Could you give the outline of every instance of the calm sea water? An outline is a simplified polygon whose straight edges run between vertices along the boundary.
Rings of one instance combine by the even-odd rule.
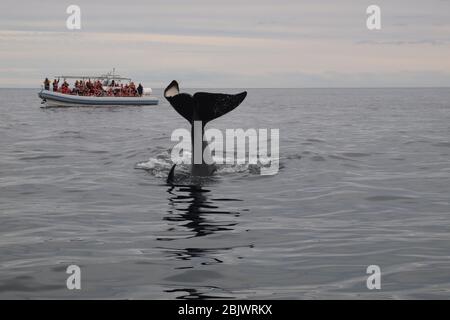
[[[211,123],[215,128],[280,128],[280,172],[273,176],[262,176],[245,166],[229,166],[201,185],[170,188],[164,184],[170,165],[168,153],[175,143],[170,141],[172,130],[189,126],[162,98],[159,106],[50,109],[41,109],[36,90],[0,89],[0,298],[187,298],[259,298],[263,299],[348,298],[450,298],[450,89],[252,89],[244,103],[231,113]],[[82,290],[66,289],[66,267],[72,264],[80,265],[82,273]],[[382,290],[367,290],[366,267],[378,264],[382,273]]]

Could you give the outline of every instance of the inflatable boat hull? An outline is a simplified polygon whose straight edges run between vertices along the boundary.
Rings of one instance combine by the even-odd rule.
[[[42,90],[38,95],[42,100],[46,107],[63,107],[86,106],[134,106],[157,105],[159,101],[156,97],[151,96],[131,97],[109,97],[83,96],[64,94],[47,90]]]

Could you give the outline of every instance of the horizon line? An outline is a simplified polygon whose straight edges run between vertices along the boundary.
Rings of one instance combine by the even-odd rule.
[[[450,89],[450,85],[446,86],[376,86],[370,87],[372,86],[354,87],[336,87],[332,86],[328,87],[184,87],[184,89]],[[40,90],[43,88],[35,87],[0,87],[0,89],[33,89]],[[152,87],[152,89],[166,89],[163,87]]]

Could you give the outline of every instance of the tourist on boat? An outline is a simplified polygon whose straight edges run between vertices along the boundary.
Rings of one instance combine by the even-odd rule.
[[[137,88],[137,91],[139,96],[142,96],[143,92],[143,87],[140,82]]]
[[[69,84],[65,81],[64,81],[61,87],[61,88],[60,92],[64,94],[70,94],[71,92],[70,87],[69,89]]]
[[[79,93],[79,84],[77,80],[74,85],[74,87],[71,92],[72,95],[78,95]]]
[[[137,96],[137,92],[134,82],[130,82],[129,91],[129,95],[132,96]]]
[[[44,83],[44,89],[46,90],[50,90],[50,82],[48,78],[45,78]]]
[[[64,80],[63,84],[61,85],[60,92],[63,93],[68,93],[68,83]]]
[[[58,88],[59,80],[54,79],[53,84],[53,91],[56,92],[58,91]]]

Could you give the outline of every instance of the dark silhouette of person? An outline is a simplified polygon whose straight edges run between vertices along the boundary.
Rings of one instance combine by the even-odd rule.
[[[58,91],[58,88],[59,80],[54,79],[53,84],[53,91],[56,92]]]
[[[137,89],[139,96],[142,96],[143,92],[143,87],[140,82],[137,88]]]
[[[44,83],[44,88],[45,90],[49,90],[50,88],[50,82],[48,78],[45,78]]]

